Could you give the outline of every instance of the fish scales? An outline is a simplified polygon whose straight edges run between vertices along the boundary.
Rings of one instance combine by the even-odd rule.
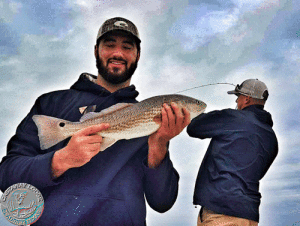
[[[122,136],[122,138],[126,139],[130,139],[140,134],[147,135],[149,135],[149,132],[145,130],[144,129],[145,133],[141,133],[141,132],[138,128],[142,126],[143,127],[160,127],[153,120],[156,116],[160,115],[160,111],[161,107],[157,107],[157,108],[154,112],[151,108],[147,109],[139,110],[143,108],[136,108],[138,109],[128,111],[127,109],[119,113],[124,117],[122,118],[115,118],[119,120],[117,121],[119,122],[111,124],[110,128],[100,133],[100,135],[105,136],[119,136],[117,135],[120,131],[124,132]]]
[[[117,133],[117,132],[129,130],[142,123],[146,126],[148,125],[145,123],[151,122],[154,117],[160,114],[159,108],[158,107],[156,111],[147,110],[149,109],[140,110],[138,109],[142,109],[136,105],[137,109],[131,110],[133,109],[121,109],[119,113],[120,114],[109,114],[101,118],[97,118],[88,120],[84,123],[79,126],[83,128],[84,128],[89,125],[93,125],[103,123],[103,122],[110,123],[110,128],[100,133],[100,134],[104,136],[107,135]]]
[[[73,135],[77,131],[92,125],[104,123],[109,123],[110,125],[109,129],[104,130],[99,133],[103,138],[104,142],[102,144],[103,150],[114,144],[117,141],[123,139],[130,139],[149,135],[155,132],[160,126],[160,120],[156,120],[157,117],[161,117],[161,111],[163,103],[171,104],[171,101],[175,103],[181,108],[186,108],[190,113],[192,119],[203,112],[206,108],[206,104],[199,100],[186,96],[177,94],[175,95],[163,95],[149,98],[135,104],[129,103],[121,103],[104,110],[99,113],[91,112],[83,116],[80,122],[72,122],[48,116],[38,115],[32,117],[38,128],[38,134],[40,141],[41,148],[46,149]]]

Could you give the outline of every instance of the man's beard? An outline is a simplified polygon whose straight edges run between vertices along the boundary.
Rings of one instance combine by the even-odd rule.
[[[135,71],[137,67],[138,62],[137,58],[136,60],[128,69],[127,67],[127,61],[125,61],[126,63],[126,67],[125,71],[121,74],[116,73],[112,73],[108,71],[107,67],[105,67],[103,61],[98,57],[100,56],[96,56],[96,67],[98,68],[98,72],[100,76],[101,76],[108,82],[112,84],[120,84],[130,79]],[[112,59],[108,59],[110,60],[114,59],[117,60],[124,60],[122,59],[112,58]]]

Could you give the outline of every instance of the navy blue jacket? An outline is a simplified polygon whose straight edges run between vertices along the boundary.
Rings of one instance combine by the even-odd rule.
[[[277,155],[278,149],[277,137],[272,129],[273,123],[270,114],[263,109],[263,106],[257,105],[252,105],[240,110],[227,109],[219,111],[213,111],[195,118],[188,127],[187,131],[190,136],[202,139],[208,138],[212,138],[210,144],[203,160],[197,177],[194,195],[194,204],[203,206],[215,212],[252,220],[259,222],[259,208],[261,196],[259,189],[259,182],[264,176]]]
[[[54,152],[64,147],[68,143],[68,139],[46,150],[41,150],[37,133],[37,129],[32,119],[34,114],[41,114],[78,122],[81,116],[79,108],[84,106],[97,105],[96,112],[120,102],[128,102],[135,103],[138,93],[133,85],[112,93],[87,79],[86,74],[82,74],[79,79],[69,90],[57,91],[45,94],[38,98],[30,112],[18,127],[16,133],[8,143],[7,154],[2,160],[0,167],[0,187],[3,192],[11,185],[22,182],[31,184],[40,190],[45,200],[44,211],[41,217],[34,225],[49,225],[53,226],[74,225],[146,225],[146,210],[144,194],[149,205],[158,212],[164,212],[170,209],[177,198],[179,177],[168,155],[156,169],[147,168],[148,137],[119,141],[109,148],[93,157],[90,162],[81,167],[70,169],[57,179],[52,179],[51,168],[51,162]]]

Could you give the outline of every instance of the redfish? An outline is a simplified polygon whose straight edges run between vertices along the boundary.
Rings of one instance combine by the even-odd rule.
[[[91,112],[83,115],[79,122],[72,122],[65,120],[43,115],[34,115],[33,120],[38,128],[38,133],[40,144],[42,150],[49,148],[71,136],[76,132],[82,129],[95,124],[107,123],[111,124],[109,128],[98,133],[103,137],[103,141],[101,144],[101,152],[119,140],[136,138],[150,135],[158,130],[161,125],[161,111],[163,103],[171,104],[172,102],[176,103],[179,108],[185,108],[190,112],[191,120],[205,111],[206,105],[204,102],[187,96],[175,94],[151,97],[138,103],[119,103],[97,113],[95,112]]]

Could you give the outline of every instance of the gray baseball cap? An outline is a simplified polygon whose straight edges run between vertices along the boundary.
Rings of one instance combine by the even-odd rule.
[[[125,31],[134,36],[139,43],[141,42],[140,38],[139,33],[136,26],[130,21],[124,18],[118,17],[114,17],[116,18],[112,18],[105,21],[100,28],[97,37],[96,41],[97,40],[109,32],[117,30]]]
[[[233,94],[237,95],[241,94],[247,96],[257,99],[267,100],[269,94],[268,93],[268,89],[264,82],[257,80],[259,79],[246,79],[241,85],[237,85],[234,90],[226,92],[229,94]]]

